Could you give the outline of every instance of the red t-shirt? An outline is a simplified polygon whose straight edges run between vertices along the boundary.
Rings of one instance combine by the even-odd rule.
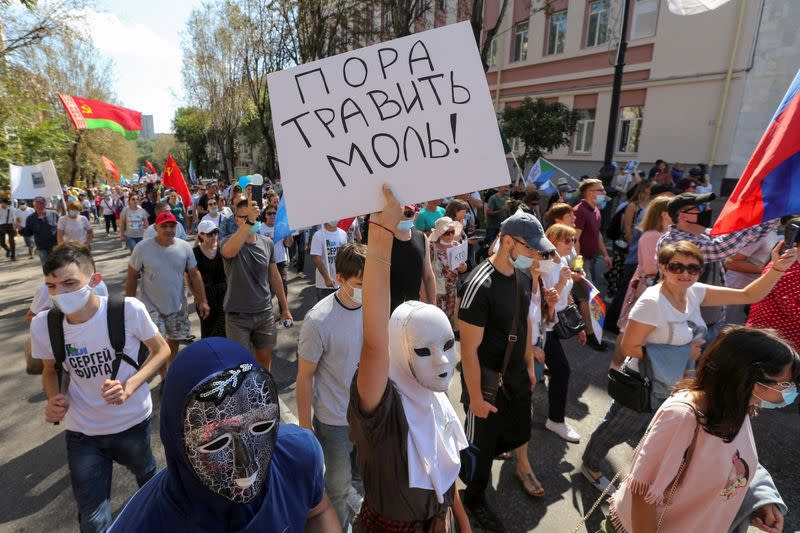
[[[747,323],[747,327],[764,328],[772,328],[778,331],[781,336],[793,346],[795,350],[800,350],[800,320],[798,320],[797,310],[800,309],[800,263],[795,262],[782,276],[770,293],[762,300],[752,305]],[[771,268],[771,262],[765,267],[765,271]]]
[[[584,199],[573,208],[576,217],[575,224],[576,229],[581,231],[579,242],[581,255],[586,259],[592,259],[600,253],[599,241],[601,222],[601,214],[598,208],[590,205]]]

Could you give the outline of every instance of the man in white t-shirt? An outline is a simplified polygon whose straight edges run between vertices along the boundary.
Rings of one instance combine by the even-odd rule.
[[[15,225],[16,229],[20,230],[24,228],[28,217],[35,212],[34,210],[28,206],[25,200],[19,200],[19,206],[15,211]],[[25,243],[28,249],[29,257],[33,257],[33,251],[35,247],[35,242],[32,235],[23,236]]]
[[[361,498],[353,486],[351,456],[353,445],[349,438],[349,428],[347,417],[351,383],[359,361],[363,337],[361,302],[361,291],[366,252],[366,246],[359,244],[348,244],[339,249],[336,258],[336,280],[341,285],[337,291],[318,302],[306,315],[301,328],[298,349],[297,397],[299,425],[314,431],[322,447],[325,460],[325,487],[345,532],[350,531],[351,522],[360,509]]]
[[[312,237],[310,253],[316,269],[316,281],[315,285],[318,301],[335,292],[337,288],[335,259],[339,248],[347,243],[347,232],[337,227],[338,220],[327,222]]]
[[[92,288],[100,282],[102,275],[94,272],[94,264],[87,245],[69,242],[54,249],[43,266],[48,291],[58,309],[64,314],[63,333],[65,348],[64,373],[70,377],[59,380],[48,330],[48,311],[40,312],[31,322],[32,356],[43,361],[43,386],[48,399],[45,409],[45,420],[49,423],[65,422],[68,462],[73,493],[76,500],[81,531],[105,531],[111,524],[110,490],[113,461],[125,466],[134,474],[140,487],[155,474],[157,466],[150,445],[152,403],[147,381],[167,359],[170,350],[150,318],[143,304],[132,297],[124,301],[125,353],[135,359],[143,342],[149,350],[148,358],[137,368],[125,361],[120,362],[116,376],[113,372],[115,354],[109,337],[107,323],[108,299],[95,294]]]

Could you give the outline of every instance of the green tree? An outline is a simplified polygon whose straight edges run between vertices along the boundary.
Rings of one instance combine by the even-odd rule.
[[[506,107],[502,113],[502,128],[507,138],[518,138],[524,143],[524,152],[518,161],[523,169],[528,162],[533,162],[544,154],[551,152],[569,143],[576,129],[580,113],[559,102],[547,103],[540,99],[534,100],[527,96],[519,107]]]
[[[175,138],[186,147],[186,159],[194,161],[199,175],[209,176],[208,153],[209,135],[211,128],[211,119],[208,112],[198,107],[182,107],[177,109],[172,120],[172,127],[175,133]]]

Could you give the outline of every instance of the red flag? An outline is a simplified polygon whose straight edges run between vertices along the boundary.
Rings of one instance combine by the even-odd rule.
[[[145,165],[148,170],[153,174],[158,174],[157,170],[155,168],[149,161],[150,160],[145,160]]]
[[[110,172],[114,177],[115,181],[120,182],[120,176],[116,164],[111,160],[106,157],[101,155],[101,159],[107,174]]]
[[[142,128],[142,113],[107,103],[64,94],[59,94],[58,96],[67,113],[75,126],[79,130],[105,128],[115,131],[128,139],[137,139]]]
[[[342,219],[337,223],[337,227],[345,231],[345,232],[349,231],[355,217],[349,217],[351,218]]]
[[[177,164],[171,155],[169,155],[165,165],[164,171],[162,175],[162,183],[167,187],[174,189],[181,197],[185,206],[190,207],[193,202],[184,178]]]

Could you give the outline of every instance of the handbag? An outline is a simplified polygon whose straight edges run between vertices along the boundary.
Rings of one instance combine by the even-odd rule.
[[[667,512],[671,504],[678,485],[695,449],[697,437],[701,426],[700,421],[701,414],[699,413],[694,405],[685,401],[681,401],[692,408],[697,421],[690,444],[687,448],[677,473],[671,485],[670,491],[666,499],[664,500],[665,506],[658,519],[656,533],[660,531]],[[619,470],[589,510],[582,518],[572,531],[572,533],[578,533],[579,529],[594,512],[621,476],[623,470]],[[634,460],[639,455],[642,446],[649,434],[652,426],[652,420],[650,424],[635,449],[633,455]],[[601,523],[601,531],[605,531],[616,532],[617,531],[608,515]]]
[[[563,340],[571,338],[575,336],[581,331],[585,329],[585,323],[580,314],[576,305],[570,304],[565,309],[556,312],[556,322],[553,328],[553,331],[557,338]]]
[[[512,324],[505,351],[501,370],[498,372],[480,365],[480,378],[482,395],[485,401],[494,405],[496,401],[498,391],[502,389],[508,399],[508,393],[503,387],[503,376],[507,368],[514,347],[518,339],[516,334],[519,317],[519,313],[520,303],[518,298],[514,310]],[[518,294],[519,278],[519,273],[515,268],[515,275],[514,294]]]
[[[620,369],[610,368],[608,372],[608,384],[607,388],[609,396],[621,405],[638,413],[652,413],[651,402],[652,382],[648,377],[632,370],[627,365],[623,365]]]

